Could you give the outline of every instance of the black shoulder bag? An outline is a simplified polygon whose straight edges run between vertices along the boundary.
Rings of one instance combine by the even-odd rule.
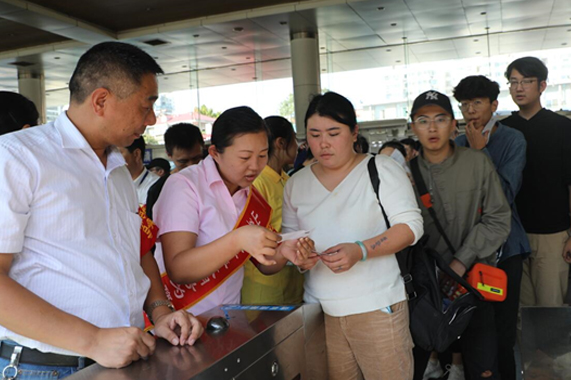
[[[408,299],[410,316],[410,329],[415,345],[427,351],[444,352],[464,332],[477,306],[478,300],[483,297],[462,278],[456,274],[442,258],[439,253],[426,246],[428,238],[426,234],[414,245],[395,254],[403,278]],[[411,163],[412,174],[422,200],[451,251],[456,253],[440,224],[432,207],[431,201],[418,167],[417,159],[413,159]],[[445,294],[441,291],[437,275],[437,267],[469,291],[455,299],[449,306],[444,307]],[[379,197],[380,180],[373,156],[367,164],[372,185],[388,229],[391,225]]]

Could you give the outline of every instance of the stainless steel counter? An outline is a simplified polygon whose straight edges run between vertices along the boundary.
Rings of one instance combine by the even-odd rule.
[[[193,347],[174,347],[162,339],[158,339],[156,352],[146,361],[138,361],[123,369],[107,369],[95,364],[68,378],[72,380],[147,380],[166,380],[281,379],[285,380],[317,378],[327,378],[322,375],[308,376],[305,353],[306,334],[312,335],[322,327],[323,316],[319,305],[294,306],[291,311],[259,310],[232,310],[233,305],[213,309],[199,316],[204,325],[211,316],[219,315],[228,317],[230,327],[226,330],[218,333],[206,331],[201,339]],[[318,343],[311,366],[318,366],[319,370],[314,372],[322,372],[324,356],[320,349]]]

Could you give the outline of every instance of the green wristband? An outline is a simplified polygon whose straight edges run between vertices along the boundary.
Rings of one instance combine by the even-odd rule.
[[[366,261],[367,257],[368,257],[368,253],[367,249],[364,244],[360,241],[355,241],[356,244],[361,248],[362,254],[362,259],[359,261]]]

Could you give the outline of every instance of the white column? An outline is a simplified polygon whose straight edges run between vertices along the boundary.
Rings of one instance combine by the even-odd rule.
[[[36,73],[20,70],[18,72],[18,87],[19,93],[32,101],[35,105],[40,116],[39,120],[40,124],[44,124],[46,121],[45,87],[44,78],[44,73]]]
[[[290,41],[291,51],[292,73],[294,88],[294,97],[296,128],[298,137],[305,136],[305,129],[304,120],[306,111],[312,96],[321,92],[320,75],[319,45],[318,43],[317,32],[292,32]]]

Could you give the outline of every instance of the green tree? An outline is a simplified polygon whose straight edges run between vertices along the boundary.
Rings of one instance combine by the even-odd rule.
[[[295,119],[295,115],[294,98],[293,94],[289,94],[287,98],[280,103],[279,108],[279,114],[290,121]]]
[[[216,112],[212,109],[211,109],[204,105],[201,105],[201,106],[199,109],[200,114],[214,118],[216,118],[222,113],[220,112]]]
[[[149,145],[159,145],[159,144],[155,137],[154,137],[150,135],[145,133],[144,135],[145,143]]]
[[[289,120],[293,123],[295,123],[295,113],[294,96],[293,94],[289,94],[287,98],[280,103],[279,108],[279,114]],[[328,89],[324,88],[323,90],[322,88],[322,93],[325,93],[329,91]]]

